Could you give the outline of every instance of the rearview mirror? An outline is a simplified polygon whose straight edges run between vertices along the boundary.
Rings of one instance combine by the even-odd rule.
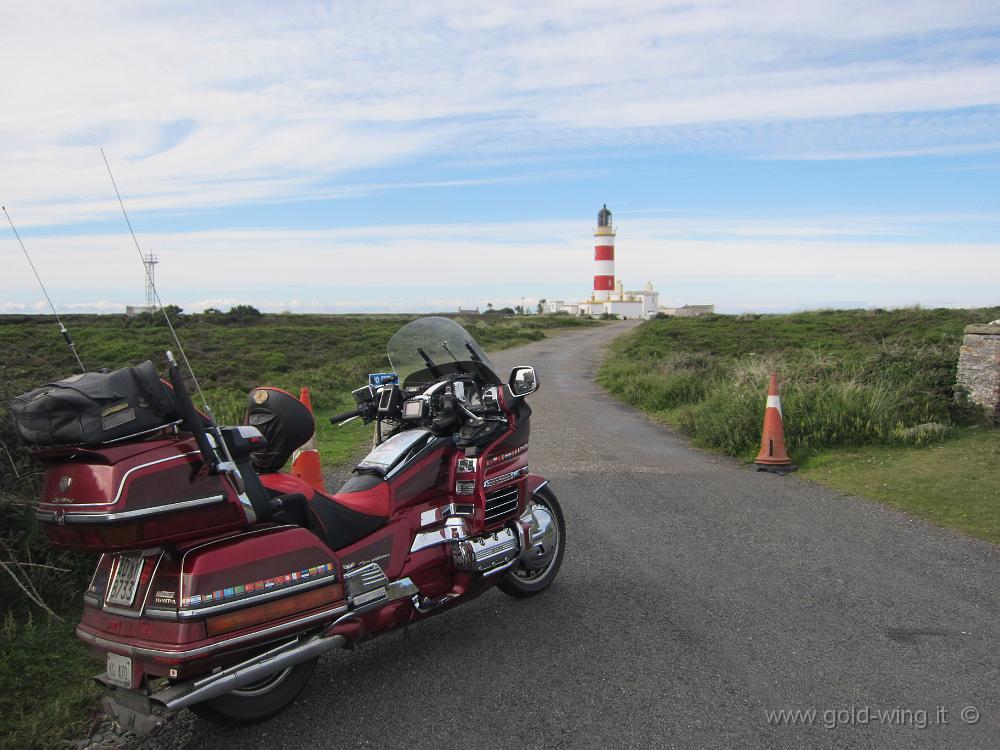
[[[535,392],[538,388],[538,380],[533,366],[516,366],[511,371],[508,382],[508,386],[513,395],[517,397],[522,397]]]

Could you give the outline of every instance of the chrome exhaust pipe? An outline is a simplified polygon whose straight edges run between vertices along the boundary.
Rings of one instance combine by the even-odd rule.
[[[326,637],[315,635],[301,641],[291,641],[266,652],[223,670],[191,681],[171,686],[150,696],[150,702],[168,711],[175,711],[210,699],[219,697],[239,688],[245,687],[300,663],[310,660],[334,648],[342,648],[346,643],[346,638],[341,635]]]

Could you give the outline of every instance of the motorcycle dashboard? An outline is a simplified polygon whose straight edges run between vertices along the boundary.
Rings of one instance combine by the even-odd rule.
[[[420,419],[424,416],[425,406],[425,401],[421,399],[411,399],[404,402],[402,406],[402,418],[405,420],[416,420]]]

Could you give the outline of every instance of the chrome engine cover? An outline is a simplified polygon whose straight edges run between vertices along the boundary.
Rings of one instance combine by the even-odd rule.
[[[454,542],[452,546],[453,563],[457,569],[484,573],[511,562],[518,556],[520,549],[518,534],[512,528],[506,527],[501,530],[485,536]]]
[[[558,531],[555,519],[550,509],[542,505],[530,502],[524,513],[520,517],[518,522],[527,527],[527,543],[521,555],[521,562],[527,569],[538,570],[545,568],[550,562],[556,551],[558,540]]]

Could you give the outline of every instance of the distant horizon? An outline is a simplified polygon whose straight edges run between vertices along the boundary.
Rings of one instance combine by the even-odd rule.
[[[829,307],[801,308],[776,311],[748,310],[728,311],[716,309],[714,314],[731,316],[750,315],[793,315],[799,313],[865,311],[877,311],[895,312],[909,310],[959,309],[971,311],[1000,308],[1000,300],[992,304],[971,306],[953,305],[928,306],[918,303],[894,306],[840,307]],[[414,315],[442,315],[455,316],[465,314],[469,308],[458,310],[433,309],[367,310],[342,310],[333,312],[280,310],[263,309],[250,302],[241,302],[240,305],[250,305],[266,315],[308,316],[395,315],[405,316]],[[62,316],[126,316],[124,307],[119,311],[107,310],[92,312],[62,309],[57,305],[57,312]],[[0,316],[16,316],[38,318],[53,318],[52,312],[36,311],[26,312],[10,311],[0,311]],[[206,310],[191,310],[181,307],[181,315],[204,315]],[[529,305],[526,315],[537,317],[536,300]],[[513,309],[513,305],[494,305],[495,312],[507,308]],[[477,313],[481,315],[488,311],[483,305]],[[232,308],[219,309],[225,315]],[[541,313],[552,318],[552,313]],[[162,314],[157,307],[156,315]],[[167,303],[168,308],[173,303]]]

